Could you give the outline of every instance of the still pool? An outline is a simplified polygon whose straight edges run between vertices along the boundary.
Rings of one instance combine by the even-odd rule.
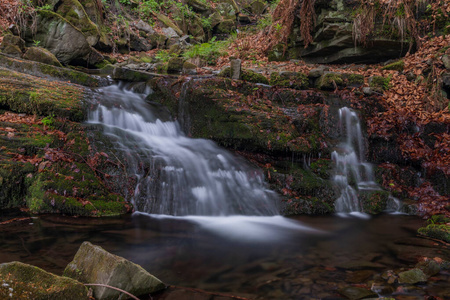
[[[340,299],[339,290],[346,287],[372,287],[381,296],[389,296],[398,299],[425,299],[428,295],[450,300],[450,271],[444,269],[425,283],[412,285],[392,283],[388,284],[388,271],[400,272],[402,268],[411,269],[422,257],[450,259],[450,245],[417,236],[417,230],[425,221],[417,217],[387,214],[369,218],[327,216],[269,217],[177,217],[141,214],[134,214],[121,217],[96,219],[53,215],[44,215],[31,218],[19,214],[0,212],[0,263],[16,260],[35,265],[60,275],[66,265],[71,261],[82,242],[87,241],[100,246],[112,253],[126,258],[140,265],[167,284],[198,288],[203,290],[227,293],[253,299]]]

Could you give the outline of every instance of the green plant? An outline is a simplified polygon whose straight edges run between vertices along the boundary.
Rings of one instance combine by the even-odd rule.
[[[52,6],[49,4],[44,5],[39,7],[36,7],[36,9],[47,10],[52,10]]]
[[[164,63],[169,61],[170,58],[178,56],[176,55],[178,54],[171,53],[167,50],[160,50],[156,53],[155,58],[158,60]]]
[[[191,47],[186,50],[183,55],[186,59],[195,58],[199,58],[205,60],[208,64],[213,65],[219,56],[220,57],[227,42],[219,41],[215,41],[215,37],[208,42],[191,46]]]
[[[272,16],[269,14],[268,14],[263,17],[264,18],[259,19],[257,23],[257,27],[259,30],[263,30],[271,25],[272,25]]]
[[[46,127],[52,128],[55,122],[55,119],[53,114],[51,115],[46,117],[41,120],[42,124]]]
[[[37,40],[33,40],[33,45],[36,47],[38,47],[41,42],[42,41]]]
[[[202,27],[208,30],[212,30],[212,26],[211,19],[209,18],[201,17],[201,20],[200,18],[202,25]]]

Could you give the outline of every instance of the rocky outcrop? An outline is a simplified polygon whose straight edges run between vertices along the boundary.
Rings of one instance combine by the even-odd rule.
[[[37,18],[37,32],[33,38],[31,34],[27,35],[28,41],[33,40],[41,41],[39,45],[45,48],[55,55],[56,57],[61,63],[66,64],[86,66],[94,66],[103,61],[104,57],[99,52],[92,48],[86,37],[81,30],[72,25],[67,19],[56,13],[45,10],[39,10]]]
[[[348,1],[334,0],[332,1],[315,1],[314,8],[316,16],[316,22],[311,34],[314,41],[305,48],[305,42],[302,37],[300,26],[301,22],[300,14],[297,14],[292,32],[289,38],[287,53],[285,58],[300,58],[305,61],[311,63],[376,63],[398,58],[406,54],[410,49],[412,38],[406,34],[403,35],[404,27],[397,30],[394,25],[387,25],[383,20],[385,16],[384,12],[380,7],[375,13],[374,25],[372,33],[366,42],[362,43],[355,40],[361,27],[370,27],[372,24],[359,24],[355,20],[359,13],[365,14],[364,8],[359,8],[357,1]],[[280,60],[284,52],[284,47],[274,47],[271,55],[273,60]]]
[[[0,264],[0,299],[13,299],[24,300],[29,299],[42,300],[49,299],[86,300],[90,299],[87,288],[81,283],[70,278],[58,276],[47,272],[37,267],[19,262],[12,262]]]
[[[87,115],[85,101],[89,91],[81,86],[65,82],[51,81],[0,67],[0,106],[3,111],[0,115],[0,154],[2,158],[0,162],[0,182],[2,186],[0,193],[0,209],[27,207],[31,213],[60,213],[70,215],[95,216],[107,216],[125,214],[131,209],[122,196],[111,192],[93,168],[93,161],[97,165],[104,157],[90,151],[84,126],[78,123],[84,121]],[[24,68],[30,71],[29,67],[41,68],[54,76],[59,73],[74,77],[78,72],[33,62],[21,62],[11,58],[3,60],[0,54],[0,64],[4,63],[17,69]]]
[[[109,253],[102,248],[94,245],[88,242],[84,242],[80,247],[72,262],[69,263],[64,271],[64,276],[76,279],[84,283],[101,284],[118,288],[137,296],[152,293],[164,289],[165,285],[158,279],[146,271],[141,267],[121,257]],[[100,286],[93,286],[95,299],[127,299],[128,297],[116,290]]]

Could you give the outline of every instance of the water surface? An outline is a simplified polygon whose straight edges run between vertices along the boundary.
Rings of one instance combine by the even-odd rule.
[[[266,217],[201,217],[195,216],[185,217],[155,216],[144,214],[136,214],[117,218],[92,219],[47,215],[1,225],[0,242],[0,263],[16,260],[35,265],[61,275],[66,264],[70,262],[83,241],[88,241],[139,264],[166,283],[174,285],[194,287],[212,291],[232,293],[252,298],[267,299],[300,299],[338,297],[337,288],[353,284],[365,284],[386,270],[413,267],[420,256],[450,258],[450,252],[447,246],[416,236],[416,230],[424,223],[420,218],[400,215],[384,215],[368,219],[356,218],[342,218],[333,216],[284,218],[280,216]],[[425,295],[441,296],[444,300],[449,296],[446,290],[450,290],[449,273],[443,272],[425,284],[406,291],[392,291],[396,297],[407,295],[411,299],[421,299]],[[4,213],[1,221],[15,217]]]

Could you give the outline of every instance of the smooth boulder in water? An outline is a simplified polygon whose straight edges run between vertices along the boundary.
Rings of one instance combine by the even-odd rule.
[[[125,291],[133,295],[138,296],[155,292],[165,288],[165,284],[138,265],[121,257],[109,253],[99,246],[95,246],[89,242],[84,242],[80,247],[72,262],[69,263],[64,271],[64,276],[72,278],[84,283],[91,284],[101,284],[111,286]],[[126,299],[129,297],[116,290],[101,286],[93,286],[94,296],[97,300],[104,299]]]

